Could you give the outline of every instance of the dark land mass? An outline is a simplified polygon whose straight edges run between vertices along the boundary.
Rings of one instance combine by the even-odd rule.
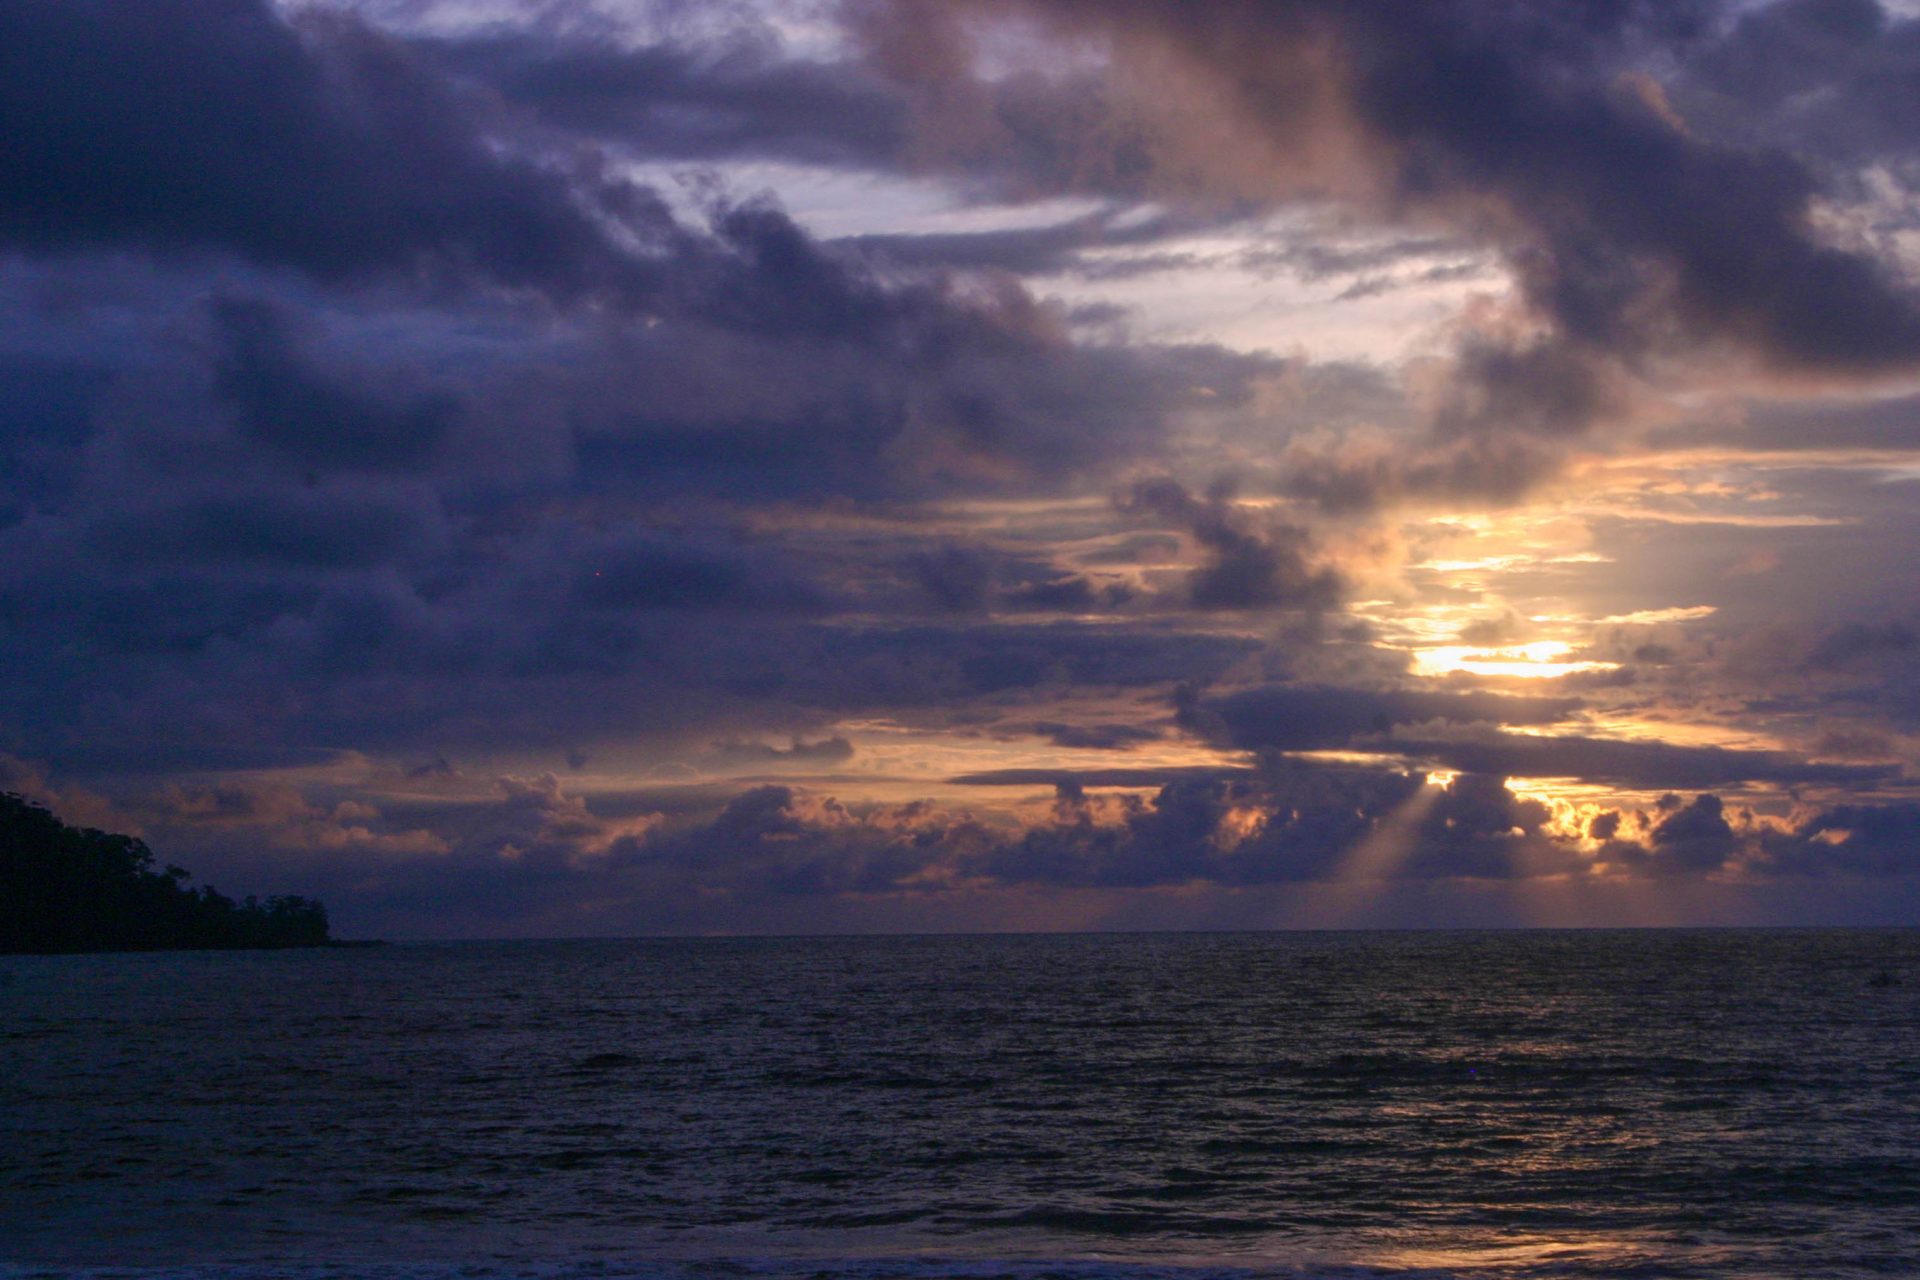
[[[170,864],[156,870],[154,853],[138,838],[66,825],[44,808],[16,795],[0,793],[0,953],[54,953],[194,949],[278,948],[334,945],[323,903],[294,894],[235,902],[210,886],[192,887],[188,871]]]

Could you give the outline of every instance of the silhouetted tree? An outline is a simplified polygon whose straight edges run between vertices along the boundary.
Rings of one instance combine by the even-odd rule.
[[[0,792],[0,952],[31,953],[202,948],[259,948],[324,945],[331,941],[325,907],[318,901],[294,895],[269,896],[263,904],[251,896],[237,904],[210,886],[192,889],[188,872],[172,864],[155,871],[153,852],[137,838],[62,824],[50,811],[17,795]]]

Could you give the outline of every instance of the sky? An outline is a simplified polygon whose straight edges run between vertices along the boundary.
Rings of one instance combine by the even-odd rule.
[[[1920,19],[1866,0],[1003,0],[681,3],[610,0],[387,0],[281,7],[262,0],[0,0],[0,579],[0,784],[84,825],[131,833],[226,892],[319,895],[343,935],[430,938],[757,932],[1920,923]]]

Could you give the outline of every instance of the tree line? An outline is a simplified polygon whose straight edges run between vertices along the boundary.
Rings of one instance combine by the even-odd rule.
[[[210,886],[192,887],[188,871],[170,864],[156,869],[154,853],[138,838],[64,824],[48,810],[17,795],[0,792],[0,954],[187,949],[274,948],[325,945],[331,942],[325,906],[317,900],[291,894],[235,901]]]

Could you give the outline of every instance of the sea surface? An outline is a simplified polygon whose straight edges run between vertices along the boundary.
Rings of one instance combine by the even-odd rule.
[[[1835,1277],[1920,1275],[1920,932],[1831,930],[1012,936],[410,944],[351,950],[0,958],[0,1276],[303,1278],[933,1277],[1208,1280],[1274,1276]]]

